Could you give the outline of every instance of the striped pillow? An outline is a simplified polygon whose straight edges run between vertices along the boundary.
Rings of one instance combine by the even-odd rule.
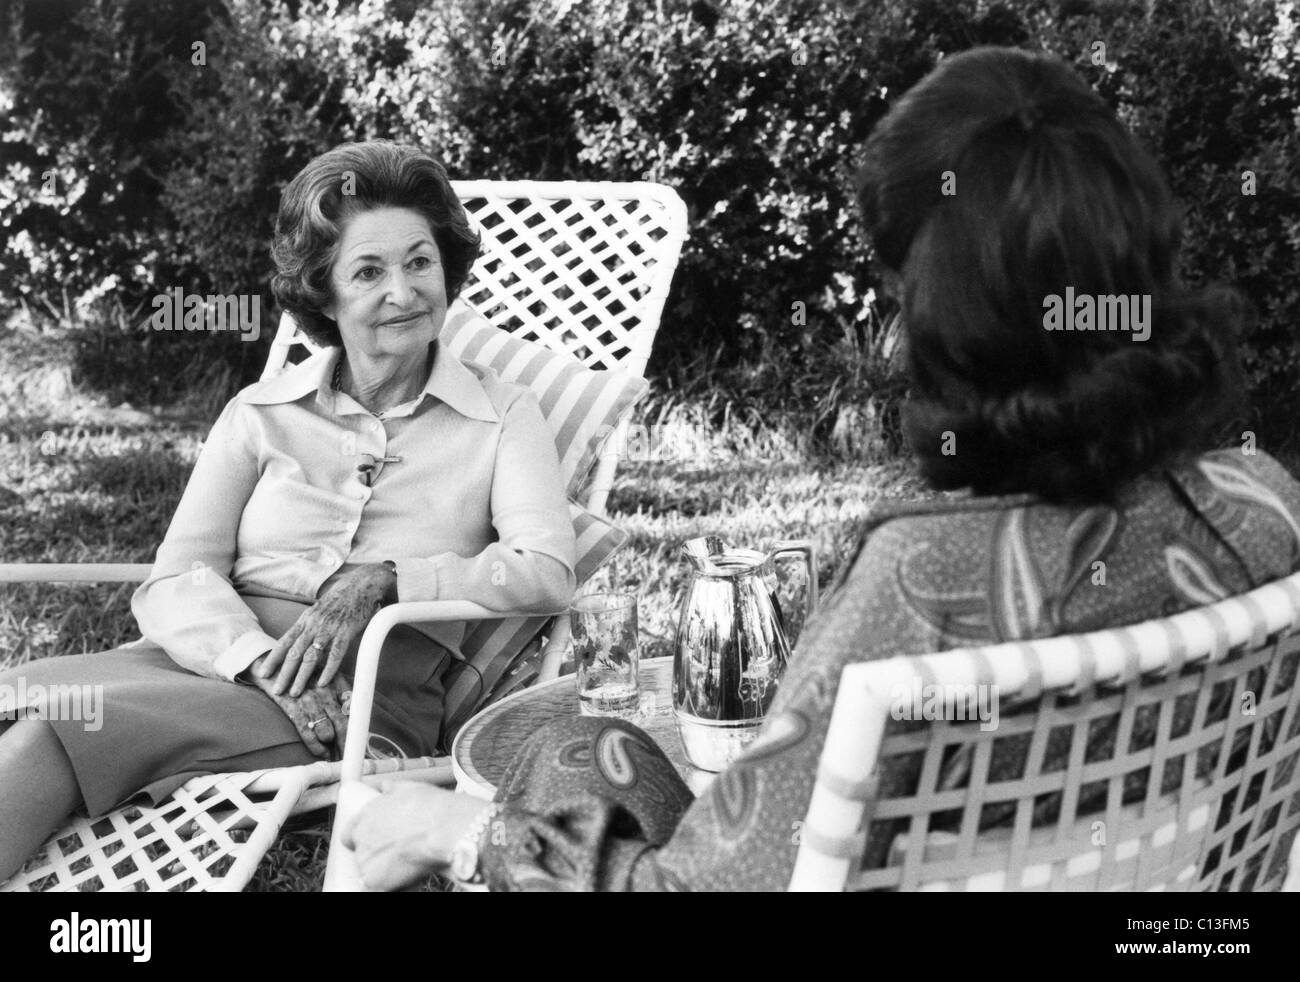
[[[449,749],[458,730],[480,708],[500,693],[499,681],[508,674],[518,675],[521,667],[540,654],[544,630],[552,620],[551,616],[538,615],[474,622],[470,624],[461,648],[466,661],[452,667],[444,680],[446,687],[443,745]],[[628,534],[571,500],[569,506],[577,542],[575,571],[578,585],[585,583],[626,541]],[[532,666],[531,676],[536,676],[536,667]]]
[[[481,314],[459,301],[450,307],[440,338],[450,352],[461,360],[493,370],[503,381],[528,386],[538,396],[542,412],[555,435],[562,476],[569,495],[577,495],[607,439],[649,389],[647,381],[622,371],[590,370],[574,358],[493,327]]]

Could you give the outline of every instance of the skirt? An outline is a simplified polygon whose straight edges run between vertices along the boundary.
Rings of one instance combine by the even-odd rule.
[[[141,793],[156,805],[189,779],[199,775],[308,764],[317,761],[302,742],[295,727],[277,704],[257,687],[199,676],[179,666],[158,646],[142,640],[110,651],[43,659],[0,671],[0,691],[23,699],[0,719],[24,718],[20,710],[42,710],[71,760],[87,813],[97,818]],[[381,659],[371,723],[370,756],[423,756],[437,753],[443,713],[443,677],[454,656],[447,648],[412,627],[401,625],[388,634]],[[267,633],[278,638],[306,604],[261,599],[253,605]],[[352,680],[358,643],[354,641],[341,672]],[[55,712],[55,693],[63,705]]]

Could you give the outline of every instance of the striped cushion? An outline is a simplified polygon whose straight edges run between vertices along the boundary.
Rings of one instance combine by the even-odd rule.
[[[461,648],[466,661],[453,667],[444,680],[447,687],[443,741],[448,750],[457,731],[478,709],[500,693],[499,682],[508,675],[515,684],[536,677],[536,661],[541,652],[544,630],[553,618],[545,615],[477,621],[470,625]],[[569,506],[577,543],[576,578],[579,585],[584,583],[627,541],[626,533],[571,500]]]
[[[648,389],[647,381],[622,371],[589,370],[576,359],[497,329],[470,307],[458,301],[451,306],[439,340],[455,355],[463,361],[492,369],[503,381],[529,386],[538,396],[542,412],[555,436],[561,471],[569,494],[577,496],[605,442]]]

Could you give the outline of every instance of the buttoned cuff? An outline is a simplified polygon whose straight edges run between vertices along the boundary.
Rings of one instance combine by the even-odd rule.
[[[275,639],[259,630],[246,632],[214,659],[213,668],[218,676],[232,682],[260,656],[272,650],[277,643]]]
[[[438,600],[439,577],[437,558],[422,558],[395,559],[398,602],[421,602]]]

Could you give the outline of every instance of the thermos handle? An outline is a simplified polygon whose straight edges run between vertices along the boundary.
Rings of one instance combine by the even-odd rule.
[[[786,540],[776,543],[768,555],[768,560],[774,562],[780,559],[797,555],[803,559],[806,565],[808,580],[806,611],[806,618],[812,616],[819,604],[819,592],[817,576],[817,548],[814,540],[802,539],[800,540]]]

